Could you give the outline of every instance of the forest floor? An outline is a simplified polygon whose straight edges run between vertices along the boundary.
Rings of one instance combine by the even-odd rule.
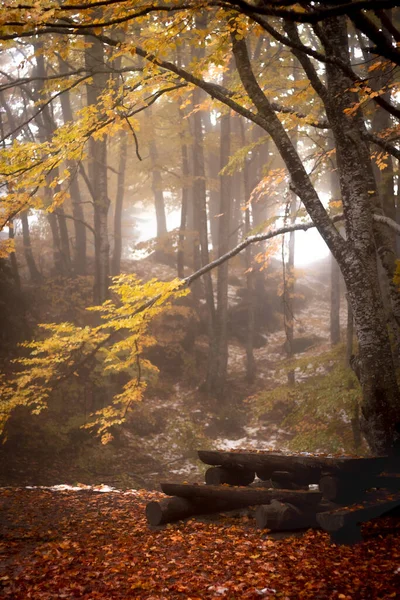
[[[311,529],[299,538],[295,536],[279,539],[254,527],[254,521],[245,516],[219,516],[193,519],[164,527],[150,528],[145,522],[145,506],[148,501],[160,498],[161,493],[144,491],[115,492],[95,490],[66,491],[42,489],[2,488],[0,492],[0,597],[11,600],[117,600],[121,599],[141,600],[270,599],[293,600],[387,600],[400,597],[400,521],[390,517],[376,519],[363,526],[364,541],[353,546],[338,546],[330,542],[327,534]]]

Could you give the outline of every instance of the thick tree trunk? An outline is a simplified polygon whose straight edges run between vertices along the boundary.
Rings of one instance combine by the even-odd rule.
[[[330,275],[330,342],[333,347],[340,342],[340,267],[332,254],[330,254],[330,266],[331,270]],[[330,189],[331,201],[338,202],[341,198],[341,194],[338,175],[336,170],[332,169],[330,176]],[[330,150],[334,150],[334,146],[331,142],[329,145]]]
[[[115,276],[119,275],[121,271],[122,239],[122,214],[125,189],[125,180],[127,156],[127,133],[124,129],[120,134],[119,156],[119,160],[117,182],[117,187],[114,212],[114,242],[113,253],[111,263],[111,274]]]
[[[330,342],[332,346],[337,345],[340,341],[340,269],[338,264],[332,254],[330,254]]]
[[[362,135],[364,126],[360,116],[349,116],[344,111],[358,99],[349,89],[351,84],[347,77],[331,63],[326,64],[328,98],[325,102],[328,117],[335,138],[337,161],[339,170],[348,245],[351,249],[344,261],[339,261],[346,284],[350,302],[352,306],[359,345],[360,361],[360,381],[363,391],[363,401],[361,423],[363,432],[371,449],[378,454],[390,452],[394,437],[394,426],[400,419],[400,396],[397,384],[383,305],[379,288],[374,239],[378,235],[385,249],[383,253],[387,259],[386,247],[372,218],[373,208],[379,203],[367,145]],[[339,59],[348,63],[347,37],[344,19],[335,19],[322,23],[322,30],[330,43],[325,49],[329,57],[334,60]],[[353,261],[348,261],[352,253]],[[381,257],[383,264],[386,259]]]
[[[361,381],[363,392],[362,421],[363,432],[372,451],[377,454],[389,453],[397,436],[395,427],[400,421],[400,399],[378,283],[373,232],[373,199],[370,192],[375,189],[374,179],[370,176],[371,168],[368,149],[362,135],[363,131],[358,119],[345,114],[344,110],[357,101],[357,96],[349,90],[352,84],[343,73],[330,62],[326,64],[328,91],[323,87],[315,72],[311,73],[313,83],[326,105],[327,114],[335,139],[340,176],[347,237],[345,242],[335,228],[320,200],[287,134],[257,82],[252,71],[245,42],[232,35],[233,49],[240,77],[245,88],[265,123],[265,128],[271,135],[291,175],[293,189],[298,194],[315,225],[340,265],[346,284],[353,311],[359,344],[362,368]],[[323,41],[330,40],[325,50],[332,60],[348,61],[346,33],[343,20],[329,20],[322,24],[324,31]],[[301,63],[304,58],[303,54],[295,52]],[[313,70],[306,56],[307,71]]]
[[[107,167],[107,139],[105,135],[102,139],[89,139],[89,177],[94,196],[94,219],[95,241],[95,270],[94,303],[102,303],[108,298],[109,276],[109,249],[108,226],[108,214],[110,203],[108,196]],[[95,70],[91,83],[87,84],[87,102],[89,106],[96,106],[102,93],[105,91],[107,83],[107,74],[101,71],[105,61],[103,44],[99,40],[88,37],[86,41],[90,44],[85,53],[85,62],[88,70]]]

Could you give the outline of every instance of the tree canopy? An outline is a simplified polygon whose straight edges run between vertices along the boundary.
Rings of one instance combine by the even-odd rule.
[[[0,17],[0,42],[3,49],[0,86],[2,152],[0,157],[1,197],[1,229],[30,210],[46,212],[59,249],[55,261],[65,274],[73,269],[68,247],[67,217],[74,220],[77,248],[83,227],[94,235],[95,257],[94,301],[102,323],[82,328],[70,323],[45,326],[50,336],[27,344],[31,354],[21,362],[22,374],[5,386],[4,417],[19,403],[43,408],[49,390],[99,355],[105,371],[124,372],[131,377],[111,404],[100,411],[100,432],[121,421],[132,401],[141,398],[144,386],[143,371],[152,365],[137,361],[145,346],[151,344],[146,325],[173,296],[181,296],[185,288],[203,274],[210,331],[210,386],[222,390],[227,354],[221,350],[226,335],[227,259],[253,243],[296,228],[316,227],[341,268],[354,316],[358,342],[357,371],[363,394],[360,424],[373,452],[390,453],[396,440],[396,423],[400,423],[400,400],[396,374],[400,336],[400,299],[396,281],[396,191],[398,184],[398,119],[399,15],[396,1],[309,2],[183,1],[147,3],[116,0],[53,2],[10,2]],[[264,225],[264,233],[254,237],[249,226],[239,245],[230,248],[228,229],[222,229],[231,208],[229,198],[223,203],[218,255],[212,263],[209,250],[204,168],[201,146],[194,151],[192,208],[198,232],[193,261],[195,275],[168,283],[142,283],[124,274],[110,286],[108,215],[110,204],[108,176],[112,140],[122,140],[118,152],[126,160],[124,136],[128,136],[133,158],[140,163],[143,126],[150,140],[151,113],[161,102],[167,111],[173,104],[182,122],[191,118],[191,144],[199,144],[205,128],[204,114],[214,114],[228,133],[232,114],[243,124],[257,126],[272,144],[284,174],[275,177],[275,185],[282,185],[282,195],[293,193],[305,209],[307,220],[276,230]],[[237,169],[243,171],[257,143],[244,140],[235,151],[226,147],[219,174],[223,191],[230,182],[222,178]],[[340,182],[339,215],[323,201],[323,182],[333,156]],[[166,233],[157,148],[149,142],[159,235]],[[93,224],[88,223],[72,189],[79,177],[93,211]],[[210,270],[219,266],[218,301],[214,301]],[[182,124],[176,127],[183,153],[186,132]],[[13,239],[2,241],[2,257],[12,250]],[[74,213],[66,216],[64,207],[72,199]],[[345,235],[335,226],[338,218],[344,222]],[[379,281],[377,257],[383,274],[384,286]],[[392,189],[388,188],[386,174],[391,174]]]

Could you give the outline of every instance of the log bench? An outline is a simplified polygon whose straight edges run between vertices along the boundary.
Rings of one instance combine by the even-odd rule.
[[[343,544],[353,543],[361,539],[360,524],[376,516],[380,516],[400,505],[400,474],[383,472],[388,463],[387,457],[357,458],[352,457],[299,454],[287,454],[275,452],[209,451],[198,451],[199,458],[210,467],[205,473],[205,484],[182,484],[165,482],[161,484],[161,489],[168,497],[159,501],[150,502],[145,509],[149,525],[159,525],[197,515],[224,512],[251,507],[257,507],[254,514],[257,527],[274,531],[287,531],[312,527],[321,528],[329,533],[333,542]],[[317,489],[309,489],[310,484],[318,484]]]

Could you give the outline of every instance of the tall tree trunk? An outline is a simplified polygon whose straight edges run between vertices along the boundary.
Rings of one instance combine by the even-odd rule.
[[[69,186],[72,208],[73,222],[75,237],[75,242],[73,248],[73,269],[75,274],[80,275],[85,275],[87,268],[87,258],[86,254],[87,250],[85,218],[82,203],[82,196],[76,171],[78,166],[70,159],[67,163],[67,167],[72,175]],[[67,91],[60,95],[60,100],[64,123],[73,121],[73,113],[71,103],[70,92]],[[64,64],[59,57],[59,67],[60,73],[66,72]]]
[[[228,339],[227,335],[228,313],[228,283],[229,261],[226,261],[218,267],[217,292],[217,305],[215,325],[215,333],[217,340],[217,354],[214,359],[214,363],[217,367],[212,388],[216,396],[222,400],[227,376],[228,352]],[[231,216],[231,175],[219,175],[220,192],[219,227],[219,234],[218,257],[229,251]],[[231,120],[230,111],[221,116],[220,159],[220,171],[226,166],[229,160],[230,153]]]
[[[95,241],[95,270],[94,303],[103,303],[109,296],[109,248],[108,225],[108,214],[110,203],[108,195],[107,166],[107,136],[100,139],[89,138],[89,177],[94,196],[94,219]],[[89,71],[93,70],[92,82],[87,84],[87,100],[88,106],[96,106],[102,93],[107,89],[107,75],[104,71],[105,58],[103,44],[98,40],[88,36],[86,42],[91,45],[85,50],[85,61],[86,67]]]
[[[58,205],[56,212],[49,215],[48,218],[53,238],[54,249],[53,254],[55,260],[54,265],[57,274],[70,275],[72,268],[68,229],[63,207]],[[39,139],[42,141],[51,141],[57,126],[50,111],[50,105],[45,105],[42,109],[41,114],[36,117],[36,121],[39,131]],[[35,50],[36,68],[38,79],[36,86],[35,95],[38,102],[42,100],[41,94],[44,89],[44,84],[47,75],[47,71],[43,53],[43,45],[41,41],[35,41],[33,45]],[[58,184],[52,189],[50,185],[58,176],[58,168],[47,176],[47,187],[44,194],[45,198],[45,205],[50,206],[53,200],[53,189],[55,194],[60,190]]]
[[[247,324],[246,347],[246,378],[249,383],[254,383],[256,376],[256,364],[254,356],[255,318],[255,274],[252,263],[253,257],[252,246],[248,245],[245,251],[246,271],[247,310]],[[250,184],[249,161],[245,158],[242,174],[243,204],[245,211],[245,236],[249,235],[251,228],[251,219],[249,202],[251,193]],[[241,146],[245,148],[246,142],[244,123],[243,119],[239,119],[239,130]]]
[[[15,287],[18,293],[21,291],[21,284],[19,271],[17,259],[15,251],[12,251],[9,256],[10,260],[11,270],[15,284]],[[8,230],[9,228],[9,238],[12,242],[15,239],[14,222],[10,220]]]
[[[340,270],[339,265],[331,253],[330,254],[330,342],[332,346],[337,345],[340,341]]]
[[[361,412],[361,426],[368,443],[375,453],[389,452],[393,440],[395,424],[400,421],[400,397],[386,325],[386,321],[378,281],[374,237],[382,243],[380,255],[383,264],[387,261],[388,255],[381,228],[375,227],[372,219],[373,207],[379,205],[370,159],[369,149],[362,135],[364,128],[361,115],[350,117],[343,112],[358,99],[349,90],[351,83],[339,68],[328,62],[326,66],[328,93],[325,103],[328,117],[335,139],[337,162],[339,170],[344,212],[345,216],[347,245],[353,250],[340,265],[345,280],[352,309],[359,343],[360,365],[360,381],[363,391],[363,404]],[[340,18],[326,21],[321,25],[324,34],[326,55],[334,61],[339,59],[349,64],[345,19]],[[353,265],[349,260],[352,253],[354,258]]]
[[[204,136],[202,110],[195,110],[192,116],[193,134],[192,156],[193,166],[193,208],[194,224],[198,232],[198,239],[194,244],[194,266],[196,269],[199,261],[202,267],[210,262],[208,242],[208,227],[206,193],[206,184],[204,150]],[[205,386],[207,391],[211,392],[214,379],[214,365],[213,358],[216,354],[217,341],[215,335],[215,306],[211,273],[207,272],[203,277],[207,314],[207,330],[209,341],[209,347],[207,371]],[[196,87],[193,92],[192,103],[196,109],[201,102],[203,97],[202,91]],[[200,30],[206,27],[206,15],[196,15],[196,28]],[[194,57],[200,60],[204,55],[204,47],[192,49]]]
[[[157,229],[157,238],[161,240],[167,234],[167,227],[165,205],[161,172],[159,162],[156,138],[156,130],[153,126],[149,141],[149,151],[151,163],[152,190],[154,199]],[[151,106],[147,107],[148,118],[152,120]]]
[[[285,265],[285,253],[283,252],[284,277],[283,286],[283,304],[284,324],[286,339],[285,343],[286,349],[286,356],[289,361],[294,355],[293,349],[294,333],[294,306],[293,299],[294,295],[295,279],[294,267],[295,257],[295,232],[290,232],[289,236],[288,253],[288,259]],[[295,223],[298,207],[297,194],[290,190],[289,218],[291,226]],[[295,385],[295,373],[294,369],[290,369],[287,374],[288,385]],[[296,127],[290,135],[293,146],[297,152],[297,147],[298,135]],[[296,81],[297,77],[295,72],[294,80]]]
[[[37,267],[36,262],[33,255],[31,243],[29,224],[28,217],[28,211],[21,211],[20,216],[22,227],[23,240],[23,244],[24,254],[28,269],[31,281],[34,283],[38,283],[42,280],[42,276]]]
[[[187,226],[187,218],[189,199],[189,162],[188,147],[185,140],[185,135],[183,129],[183,120],[182,118],[180,131],[181,151],[182,187],[181,192],[181,214],[178,240],[177,263],[177,274],[179,278],[184,278],[185,250],[185,234]]]
[[[347,316],[346,339],[346,366],[351,367],[351,358],[353,354],[353,348],[354,326],[354,321],[353,314],[350,302],[347,299]]]
[[[219,169],[220,160],[218,153],[218,141],[220,138],[220,128],[221,124],[219,119],[213,126],[210,113],[206,113],[204,120],[208,151],[206,159],[207,173],[207,182],[209,201],[208,205],[211,240],[214,254],[218,252],[219,238],[219,226],[220,200]]]
[[[125,186],[125,179],[127,156],[127,132],[123,129],[120,134],[119,159],[117,182],[117,187],[114,214],[114,242],[113,253],[111,263],[111,274],[115,276],[119,275],[121,271],[122,239],[122,214]]]

